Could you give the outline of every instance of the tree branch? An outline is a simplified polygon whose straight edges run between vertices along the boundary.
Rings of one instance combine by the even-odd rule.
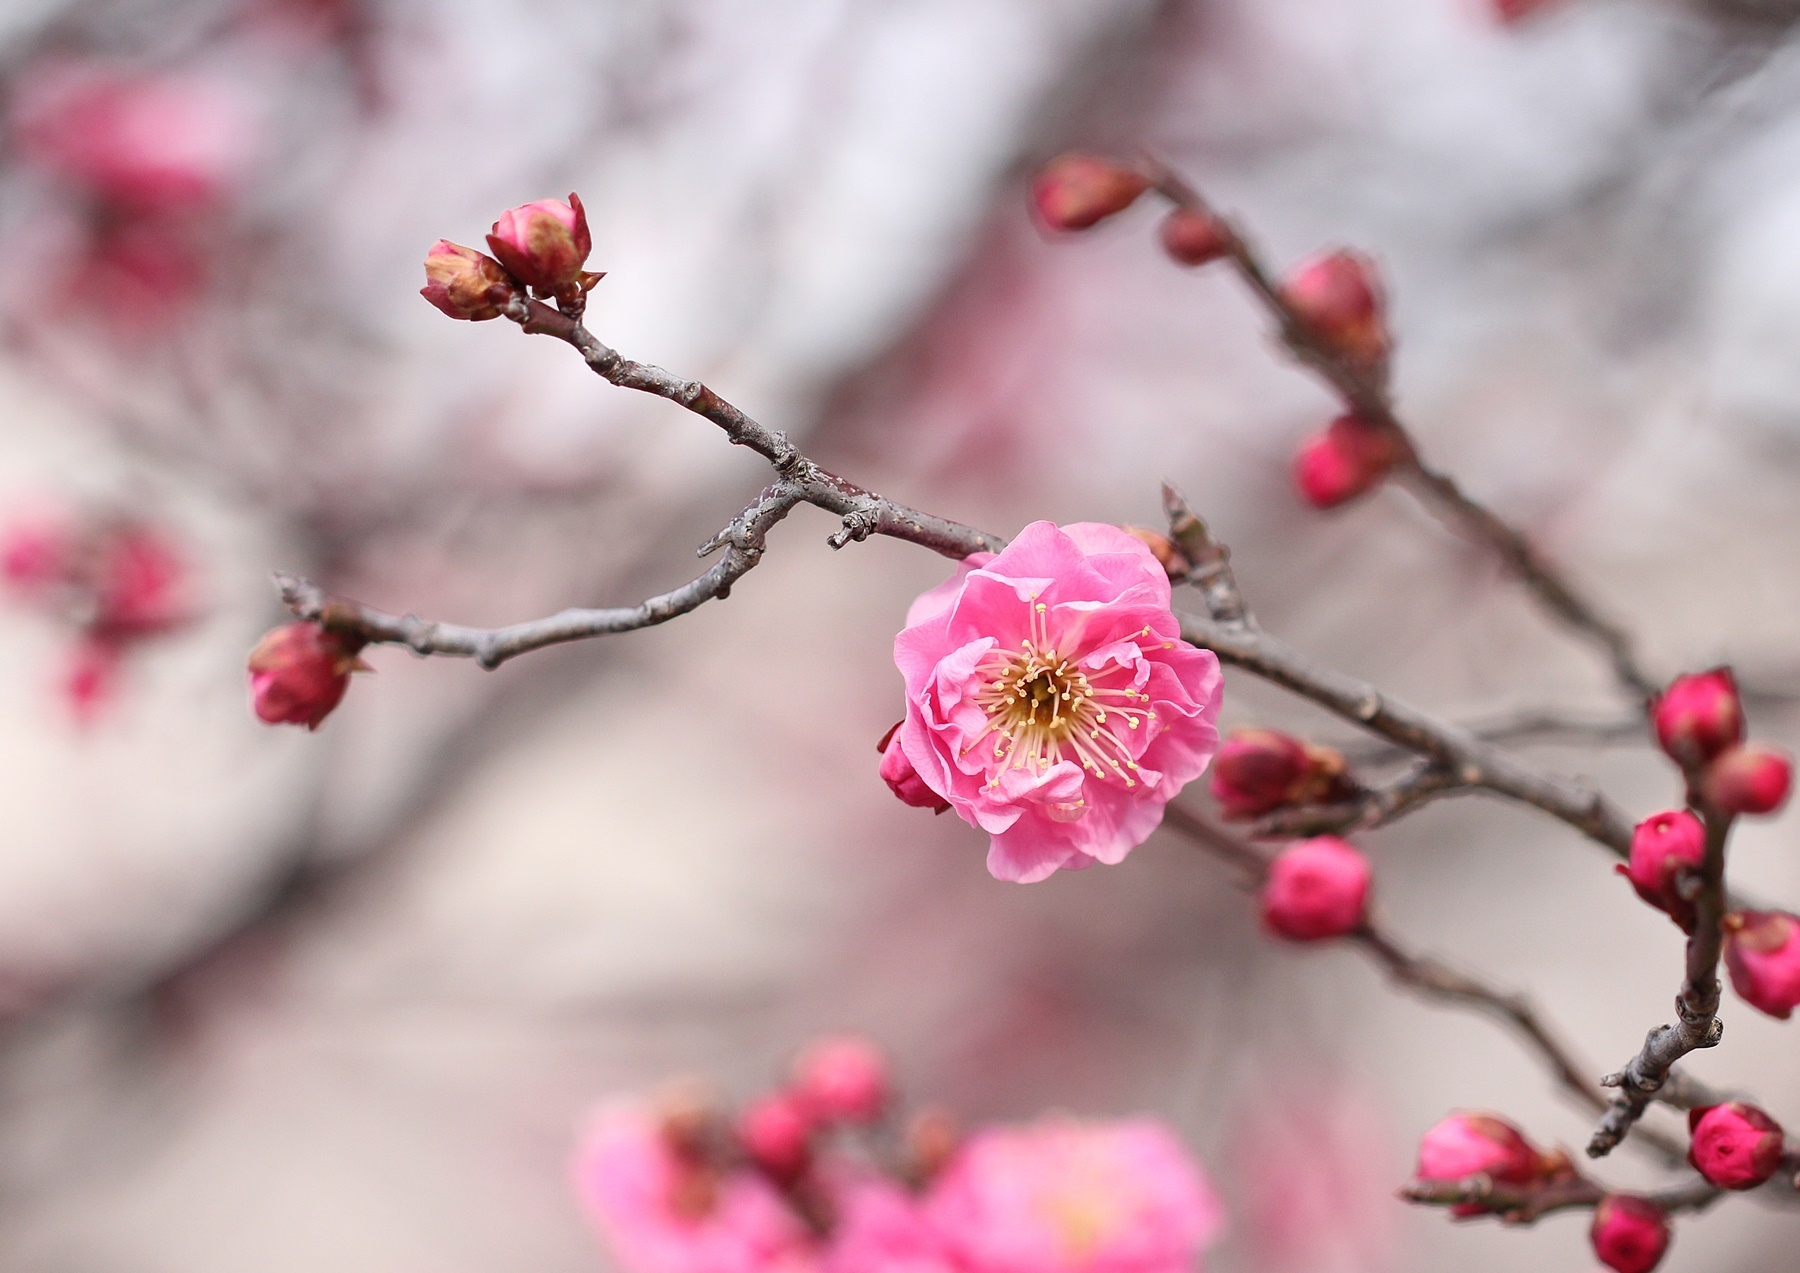
[[[1319,336],[1289,305],[1276,279],[1240,229],[1209,206],[1196,189],[1160,159],[1147,155],[1141,162],[1158,192],[1175,204],[1210,218],[1222,229],[1228,260],[1253,294],[1276,321],[1283,342],[1294,355],[1329,384],[1350,411],[1366,423],[1389,432],[1400,456],[1395,471],[1400,482],[1439,520],[1496,555],[1553,616],[1603,651],[1618,681],[1642,700],[1659,688],[1640,666],[1626,631],[1610,619],[1518,531],[1463,492],[1454,479],[1425,465],[1411,434],[1396,413],[1384,374],[1355,367]]]

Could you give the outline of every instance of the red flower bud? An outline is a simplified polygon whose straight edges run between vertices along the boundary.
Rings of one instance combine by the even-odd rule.
[[[1391,346],[1384,315],[1384,300],[1373,260],[1362,253],[1342,248],[1313,258],[1294,269],[1280,285],[1280,296],[1297,319],[1324,345],[1361,369],[1374,369],[1385,361]]]
[[[878,745],[882,755],[879,773],[896,797],[908,805],[930,809],[939,814],[952,807],[941,796],[926,785],[902,749],[899,735],[904,724],[903,720],[893,726],[883,737]]]
[[[1280,731],[1258,728],[1235,729],[1222,743],[1214,759],[1209,779],[1210,790],[1228,818],[1255,817],[1292,802],[1297,789],[1303,786],[1311,770],[1311,757],[1304,742]]]
[[[790,1093],[776,1092],[757,1099],[744,1108],[737,1121],[738,1137],[748,1157],[766,1172],[780,1180],[789,1181],[801,1174],[810,1159],[813,1124],[803,1104]]]
[[[1056,157],[1039,172],[1032,185],[1032,202],[1042,223],[1050,229],[1068,231],[1086,229],[1128,207],[1149,188],[1148,178],[1133,168],[1099,156],[1071,153]]]
[[[1714,1106],[1689,1110],[1690,1144],[1689,1163],[1712,1184],[1728,1190],[1747,1190],[1763,1184],[1778,1170],[1783,1154],[1783,1134],[1779,1125],[1759,1108],[1740,1102],[1729,1102]]]
[[[1261,895],[1261,914],[1266,927],[1276,934],[1297,941],[1315,941],[1344,935],[1356,929],[1364,919],[1372,872],[1367,859],[1346,841],[1330,835],[1294,842],[1272,861]]]
[[[846,1035],[823,1038],[811,1043],[794,1064],[792,1077],[794,1098],[814,1117],[823,1122],[872,1123],[879,1118],[889,1099],[889,1078],[886,1058],[872,1042],[860,1036]]]
[[[1661,1208],[1646,1199],[1632,1195],[1607,1195],[1597,1206],[1590,1230],[1590,1241],[1600,1262],[1617,1273],[1650,1273],[1660,1262],[1669,1245],[1671,1234],[1667,1215]]]
[[[351,672],[366,667],[355,654],[361,643],[313,623],[296,621],[268,632],[248,656],[248,667],[253,709],[263,722],[301,724],[314,731],[343,698]]]
[[[541,293],[551,293],[578,285],[583,280],[583,267],[591,250],[592,241],[584,210],[578,196],[572,193],[567,203],[553,199],[538,200],[504,212],[486,237],[491,251],[515,278]]]
[[[1695,918],[1694,902],[1681,896],[1678,885],[1682,873],[1702,867],[1705,856],[1705,829],[1699,818],[1685,809],[1662,812],[1640,822],[1634,830],[1628,866],[1621,864],[1615,869],[1630,880],[1633,888],[1645,902],[1669,914],[1684,931],[1692,931]]]
[[[1795,1007],[1800,1005],[1800,918],[1784,912],[1742,911],[1725,916],[1725,958],[1732,986],[1741,998],[1761,1011],[1786,1021]]]
[[[1540,1176],[1543,1157],[1512,1124],[1494,1115],[1458,1112],[1436,1123],[1420,1140],[1415,1175],[1423,1181],[1460,1181],[1474,1175],[1485,1175],[1498,1184],[1529,1185]],[[1477,1203],[1463,1203],[1452,1208],[1452,1213],[1461,1216],[1481,1214],[1486,1209]]]
[[[1371,490],[1380,483],[1399,456],[1392,433],[1383,426],[1368,424],[1352,414],[1334,419],[1326,429],[1303,442],[1293,461],[1293,478],[1300,493],[1308,503],[1323,510],[1335,507]]]
[[[1734,677],[1729,668],[1721,667],[1702,673],[1679,677],[1653,702],[1651,713],[1656,735],[1664,751],[1685,769],[1696,769],[1742,741],[1744,734],[1744,717]]]
[[[1165,217],[1159,231],[1160,241],[1167,255],[1182,265],[1200,266],[1224,257],[1231,249],[1233,236],[1228,226],[1213,214],[1188,208],[1176,208]]]
[[[420,294],[446,315],[459,320],[483,321],[498,317],[515,291],[513,283],[499,262],[478,251],[440,239],[430,250],[424,262],[428,282]]]
[[[1767,745],[1752,743],[1725,751],[1707,765],[1701,780],[1702,796],[1713,807],[1728,814],[1767,814],[1776,811],[1786,802],[1791,788],[1792,762],[1786,753]]]

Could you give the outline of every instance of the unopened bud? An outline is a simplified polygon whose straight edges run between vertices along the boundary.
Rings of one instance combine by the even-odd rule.
[[[1702,795],[1709,805],[1723,813],[1761,815],[1777,811],[1787,801],[1792,781],[1792,761],[1785,752],[1764,744],[1751,743],[1724,751],[1707,765],[1701,780]]]
[[[1744,716],[1734,676],[1729,668],[1721,667],[1706,672],[1678,677],[1655,699],[1651,713],[1656,736],[1665,753],[1686,769],[1696,769],[1744,739]]]
[[[1660,1262],[1669,1245],[1671,1233],[1667,1215],[1661,1207],[1642,1197],[1615,1194],[1604,1197],[1598,1205],[1590,1228],[1590,1240],[1599,1262],[1618,1273],[1650,1273]]]
[[[1297,489],[1308,503],[1320,509],[1330,509],[1355,498],[1379,485],[1399,456],[1393,433],[1385,426],[1367,423],[1353,414],[1336,417],[1325,430],[1305,440],[1295,455],[1292,472]]]
[[[1736,993],[1753,1007],[1784,1021],[1800,1003],[1800,918],[1784,912],[1744,911],[1728,914],[1723,921],[1725,941],[1724,954],[1731,982]]]
[[[1180,206],[1170,212],[1162,222],[1159,233],[1160,241],[1167,255],[1180,264],[1191,266],[1200,266],[1222,258],[1232,249],[1233,234],[1224,222],[1210,213]]]
[[[1310,756],[1303,741],[1278,731],[1258,727],[1234,730],[1219,747],[1210,772],[1209,788],[1228,818],[1253,818],[1292,802],[1295,792],[1310,774]]]
[[[572,193],[567,202],[553,199],[538,200],[503,212],[486,238],[492,252],[515,278],[541,293],[553,293],[581,285],[586,278],[583,269],[593,243],[580,197]]]
[[[1364,371],[1382,366],[1391,347],[1384,314],[1384,300],[1374,262],[1363,253],[1342,249],[1315,256],[1294,269],[1280,284],[1280,296],[1292,313],[1320,343]]]
[[[1147,528],[1124,524],[1121,528],[1147,546],[1172,580],[1182,580],[1193,570],[1193,565],[1182,551],[1163,533]]]
[[[1614,868],[1628,879],[1642,900],[1670,915],[1684,931],[1692,931],[1695,920],[1694,901],[1681,895],[1681,876],[1699,869],[1705,861],[1706,833],[1700,819],[1686,809],[1661,812],[1641,821],[1634,830],[1628,865],[1622,864]]]
[[[1372,873],[1367,859],[1349,843],[1337,837],[1323,836],[1294,842],[1272,861],[1260,897],[1262,920],[1272,932],[1294,941],[1315,941],[1341,936],[1354,930],[1364,921]]]
[[[817,1039],[800,1054],[793,1067],[792,1088],[795,1097],[813,1117],[823,1122],[865,1124],[875,1122],[885,1110],[889,1094],[889,1076],[886,1058],[875,1044],[862,1036],[842,1035]]]
[[[1415,1175],[1422,1181],[1460,1181],[1474,1175],[1485,1175],[1498,1184],[1524,1185],[1534,1182],[1541,1175],[1542,1156],[1515,1126],[1493,1114],[1458,1112],[1436,1123],[1420,1140]],[[1485,1209],[1480,1203],[1461,1203],[1452,1208],[1453,1215],[1481,1215]]]
[[[803,1172],[810,1158],[813,1123],[804,1104],[791,1093],[777,1092],[755,1099],[741,1111],[737,1125],[738,1136],[747,1156],[757,1165],[779,1181],[791,1181]]]
[[[1745,1190],[1757,1187],[1772,1177],[1783,1157],[1783,1135],[1781,1127],[1761,1109],[1741,1102],[1731,1102],[1689,1110],[1690,1144],[1689,1163],[1713,1185],[1730,1190]]]
[[[893,726],[883,737],[877,746],[882,755],[879,770],[880,775],[897,798],[911,806],[931,809],[938,814],[950,809],[949,803],[927,785],[914,767],[902,748],[900,734],[904,725],[903,721]]]
[[[440,239],[430,250],[424,262],[428,282],[420,294],[447,316],[460,320],[485,321],[499,316],[514,293],[514,284],[499,262],[476,250]]]
[[[248,666],[252,703],[256,715],[265,722],[301,724],[314,731],[343,698],[351,672],[364,668],[356,653],[361,643],[309,621],[284,625],[267,633],[249,655]]]
[[[1072,152],[1052,160],[1039,172],[1032,185],[1032,202],[1042,223],[1052,229],[1069,231],[1085,229],[1125,209],[1149,188],[1149,180],[1134,168],[1106,158]]]

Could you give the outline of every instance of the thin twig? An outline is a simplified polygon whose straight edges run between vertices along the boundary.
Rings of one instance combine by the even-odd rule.
[[[1518,531],[1466,494],[1452,478],[1425,465],[1412,434],[1396,414],[1384,375],[1351,364],[1292,309],[1271,271],[1238,227],[1214,210],[1191,184],[1153,155],[1142,162],[1156,189],[1173,203],[1210,218],[1224,229],[1227,257],[1239,276],[1278,324],[1282,340],[1293,354],[1331,385],[1349,410],[1368,424],[1388,431],[1400,456],[1395,471],[1401,483],[1430,511],[1460,534],[1488,548],[1503,561],[1547,610],[1604,652],[1617,679],[1640,699],[1647,699],[1658,687],[1639,664],[1629,635],[1588,599]]]

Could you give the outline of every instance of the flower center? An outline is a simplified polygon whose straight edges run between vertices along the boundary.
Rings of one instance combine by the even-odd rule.
[[[1138,785],[1130,735],[1156,718],[1148,694],[1131,687],[1105,684],[1113,676],[1129,676],[1126,669],[1116,666],[1091,676],[1052,647],[1047,630],[1047,605],[1036,602],[1032,614],[1032,635],[1015,651],[991,650],[977,669],[985,682],[975,699],[987,715],[987,727],[964,748],[964,756],[992,735],[995,766],[986,786],[996,789],[1005,774],[1018,765],[1038,775],[1067,758],[1091,774],[1118,778],[1130,789]]]

